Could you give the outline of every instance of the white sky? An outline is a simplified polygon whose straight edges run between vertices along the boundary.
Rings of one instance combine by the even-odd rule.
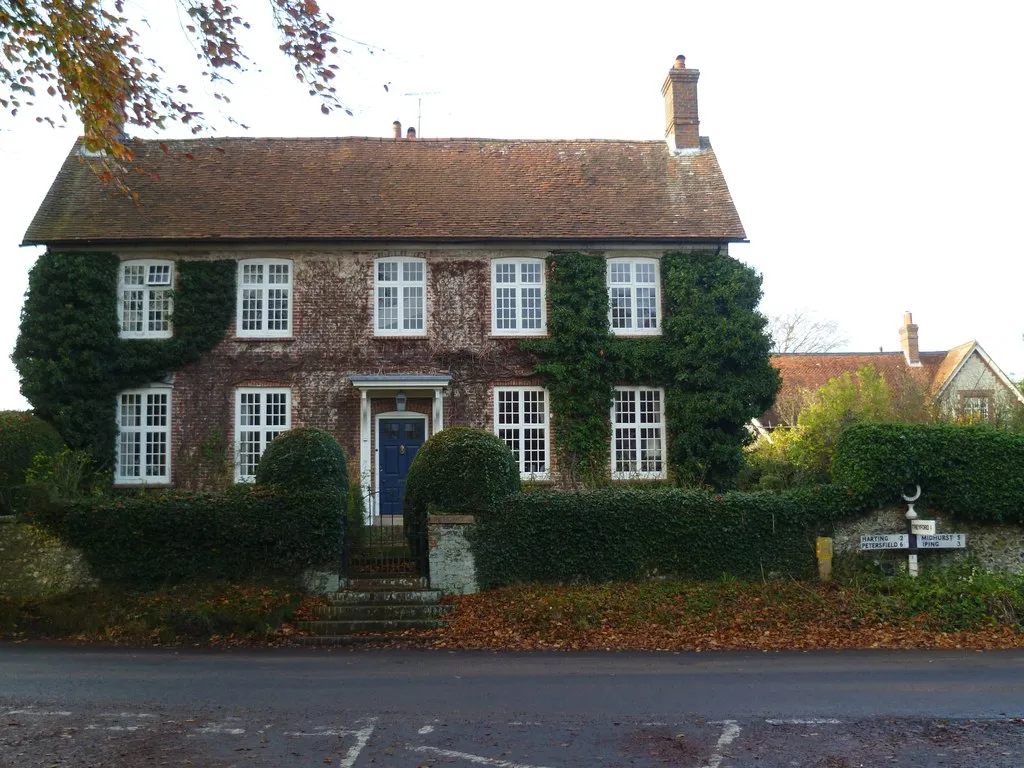
[[[903,310],[913,310],[923,349],[945,349],[976,338],[1009,375],[1024,376],[1021,243],[1013,238],[1021,210],[1024,149],[1021,115],[1024,64],[1019,47],[1024,4],[1007,2],[749,2],[634,2],[604,6],[591,2],[430,2],[344,3],[320,0],[337,17],[340,34],[378,46],[374,53],[352,42],[337,85],[357,114],[323,117],[257,24],[250,54],[263,69],[238,79],[231,110],[253,135],[390,135],[392,120],[415,125],[418,99],[402,94],[423,92],[421,136],[662,139],[664,114],[660,86],[677,53],[686,54],[688,66],[700,69],[701,134],[711,138],[751,242],[731,251],[764,275],[763,311],[769,315],[799,308],[839,323],[851,351],[896,350]],[[14,344],[22,299],[37,250],[18,248],[22,235],[75,137],[76,129],[52,130],[29,119],[0,119],[0,339],[0,409],[25,407],[9,355]],[[194,58],[169,9],[172,0],[129,0],[129,13],[148,13],[156,31],[151,48],[177,83]],[[241,4],[259,22],[266,0],[247,0]],[[223,120],[214,120],[223,136],[243,133]],[[187,137],[188,131],[176,126],[167,135]]]

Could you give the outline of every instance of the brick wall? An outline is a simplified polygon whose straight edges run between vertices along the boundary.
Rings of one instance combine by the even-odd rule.
[[[122,258],[216,259],[287,258],[294,262],[292,338],[271,340],[237,338],[233,322],[224,341],[198,361],[175,372],[172,400],[172,484],[184,487],[220,486],[233,482],[233,450],[235,423],[235,390],[240,387],[290,387],[292,394],[292,426],[317,426],[334,434],[358,468],[360,428],[360,392],[349,383],[348,374],[449,374],[452,380],[444,393],[444,423],[492,429],[493,385],[539,384],[532,374],[533,358],[519,350],[519,338],[495,338],[491,333],[491,260],[498,257],[545,258],[547,251],[478,249],[276,250],[246,248],[237,250],[201,251],[121,252]],[[376,337],[373,326],[374,261],[381,256],[414,256],[426,259],[426,335],[421,337]],[[594,257],[613,256],[660,257],[661,251],[635,250],[596,253]],[[410,397],[409,410],[430,414],[430,401]],[[374,414],[393,410],[393,398],[372,404]]]

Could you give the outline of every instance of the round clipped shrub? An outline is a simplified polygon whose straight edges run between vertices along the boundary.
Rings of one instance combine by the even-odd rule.
[[[60,453],[65,444],[56,429],[47,422],[27,411],[0,411],[0,514],[11,514],[21,511],[20,507],[24,498],[25,472],[32,467],[34,457],[42,452],[54,456]]]
[[[472,513],[481,512],[498,500],[519,491],[521,487],[520,475],[515,457],[504,441],[495,435],[478,429],[463,427],[449,427],[428,439],[419,449],[407,474],[404,509],[404,522],[407,532],[423,529],[428,509],[432,506],[445,513]]]
[[[348,483],[347,462],[345,452],[333,435],[321,429],[313,428],[296,428],[280,434],[269,443],[264,451],[257,467],[256,482],[263,485],[276,485],[299,490],[320,489],[327,488],[347,495]]]

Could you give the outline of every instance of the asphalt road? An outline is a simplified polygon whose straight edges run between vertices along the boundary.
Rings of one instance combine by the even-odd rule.
[[[813,766],[824,768],[863,766],[1024,766],[1024,652],[924,652],[593,654],[489,653],[425,651],[299,651],[215,652],[95,650],[0,646],[0,767],[263,766],[501,766],[505,768],[558,768],[566,766]]]

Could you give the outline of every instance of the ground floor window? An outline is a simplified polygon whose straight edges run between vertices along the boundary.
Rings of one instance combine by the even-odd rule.
[[[115,482],[122,484],[170,483],[170,390],[165,388],[143,388],[121,392],[118,397],[118,422],[119,432],[116,447]]]
[[[659,388],[631,387],[616,387],[614,394],[612,413],[612,475],[614,479],[661,479],[666,477],[664,459],[664,391]]]
[[[237,390],[236,403],[236,482],[254,482],[259,460],[267,445],[281,433],[291,428],[291,391],[285,388],[245,388]]]
[[[546,390],[539,387],[496,387],[494,391],[494,432],[509,446],[516,458],[522,476],[526,479],[546,479],[549,473],[549,436],[548,399]]]

